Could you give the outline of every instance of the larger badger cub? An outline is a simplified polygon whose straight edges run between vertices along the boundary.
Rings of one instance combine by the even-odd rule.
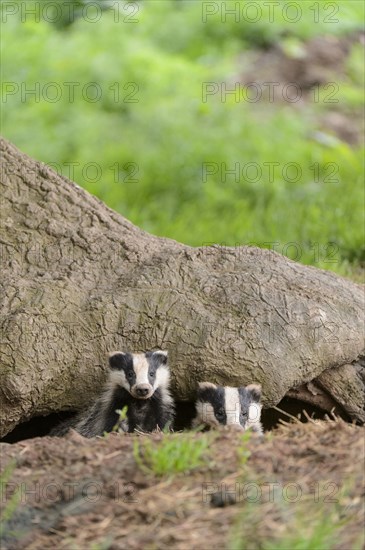
[[[132,432],[138,430],[145,432],[151,432],[157,429],[164,429],[173,420],[174,412],[173,401],[169,392],[169,370],[167,364],[167,352],[159,350],[140,354],[125,353],[118,351],[110,354],[109,359],[110,372],[107,384],[101,395],[93,405],[84,412],[79,414],[73,422],[54,431],[52,435],[63,435],[71,426],[84,437],[93,437],[113,430],[119,424],[120,416],[117,411],[127,407],[126,419],[122,421],[121,428],[125,431]]]
[[[217,386],[209,382],[203,382],[198,385],[196,408],[196,416],[193,422],[193,426],[202,425],[209,428],[213,428],[219,425],[233,425],[241,430],[251,429],[257,433],[262,434],[262,426],[260,421],[261,413],[261,386],[257,385],[252,385],[237,388]]]
[[[126,405],[128,407],[126,428],[130,433],[136,429],[147,432],[153,431],[157,428],[162,430],[173,421],[174,413],[174,403],[169,391],[170,372],[167,363],[167,352],[159,350],[142,354],[133,354],[118,352],[112,353],[109,358],[109,362],[111,370],[110,383],[111,387],[110,392],[114,395],[110,402],[117,404],[119,409]]]

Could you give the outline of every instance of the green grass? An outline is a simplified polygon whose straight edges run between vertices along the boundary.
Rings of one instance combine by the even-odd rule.
[[[229,245],[253,244],[273,249],[298,261],[350,275],[365,259],[363,160],[363,147],[352,147],[318,130],[320,117],[330,109],[350,113],[356,119],[362,101],[363,69],[361,44],[355,44],[348,59],[346,75],[336,78],[338,105],[323,103],[331,90],[319,89],[319,103],[312,102],[301,105],[237,102],[230,96],[222,103],[219,93],[202,101],[202,83],[237,82],[245,64],[246,54],[254,48],[278,43],[293,56],[305,39],[324,34],[340,35],[360,29],[364,9],[363,2],[338,1],[337,23],[324,21],[329,8],[320,3],[319,21],[314,25],[312,2],[301,3],[302,15],[296,24],[286,21],[283,12],[286,2],[280,2],[275,20],[270,23],[268,7],[264,5],[261,20],[255,23],[230,17],[223,23],[220,11],[203,22],[201,2],[156,0],[140,4],[136,24],[116,23],[114,11],[105,11],[96,25],[81,19],[60,31],[46,21],[34,22],[30,16],[22,23],[20,17],[8,17],[3,29],[2,81],[19,89],[3,98],[2,133],[22,150],[37,159],[54,165],[64,175],[68,176],[140,227],[154,234],[169,237],[193,246],[215,243]],[[85,87],[95,81],[102,94],[97,102],[85,100]],[[51,82],[58,84],[61,95],[58,101],[47,101],[47,85]],[[286,167],[292,162],[301,171],[297,181]],[[24,95],[24,85],[29,89],[39,86],[40,96]],[[205,163],[214,163],[214,173],[203,176]],[[70,99],[69,89],[64,83],[76,82],[74,99]],[[267,165],[272,162],[278,163],[272,179]],[[250,163],[259,168],[259,176],[246,168]],[[238,176],[225,172],[224,165],[229,171],[238,166]],[[27,43],[27,48],[19,48],[19,39]],[[241,14],[247,3],[239,2]]]
[[[7,525],[14,515],[19,505],[21,497],[19,487],[16,488],[16,489],[9,499],[5,499],[6,487],[7,484],[11,478],[16,466],[16,462],[14,461],[7,464],[0,476],[1,498],[1,504],[0,511],[1,509],[0,524],[0,544],[6,534],[6,536],[16,537],[17,533],[7,529]]]
[[[240,467],[244,467],[246,464],[251,454],[251,453],[247,448],[247,444],[250,440],[253,433],[249,430],[243,433],[243,435],[239,436],[238,441],[237,451],[238,455],[238,462],[240,466]]]
[[[325,492],[317,501],[304,497],[293,503],[285,501],[279,491],[275,493],[274,504],[275,510],[270,510],[270,517],[276,520],[271,520],[272,536],[263,535],[260,526],[261,522],[265,523],[265,513],[268,513],[267,505],[249,503],[245,504],[244,509],[238,514],[229,545],[229,550],[244,550],[248,548],[255,550],[327,550],[344,547],[343,539],[346,534],[346,530],[351,528],[351,513],[348,509],[349,493],[348,489],[342,488],[332,503],[326,503]],[[347,550],[362,550],[364,542],[364,536],[359,536]],[[278,528],[272,526],[276,524]]]
[[[134,457],[138,465],[145,473],[154,474],[158,476],[168,476],[191,471],[195,469],[209,464],[209,448],[213,434],[205,434],[198,438],[194,432],[189,433],[182,433],[177,435],[165,434],[160,442],[154,442],[147,437],[141,442],[139,438],[134,441]]]

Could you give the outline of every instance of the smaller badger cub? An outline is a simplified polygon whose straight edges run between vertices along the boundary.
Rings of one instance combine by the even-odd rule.
[[[174,405],[168,389],[170,376],[167,364],[167,351],[158,350],[139,354],[126,353],[118,351],[110,354],[109,359],[110,372],[107,384],[101,395],[94,404],[85,411],[80,413],[74,420],[53,431],[52,435],[64,435],[71,427],[84,436],[89,438],[113,431],[119,422],[120,416],[116,411],[127,407],[126,419],[121,422],[120,426],[123,431],[132,432],[137,429],[144,432],[151,432],[157,429],[164,429],[174,418]]]
[[[196,407],[196,416],[193,421],[193,426],[203,425],[208,428],[213,428],[219,425],[233,425],[242,430],[251,429],[257,433],[262,434],[263,432],[260,420],[261,412],[261,406],[260,402],[261,394],[261,386],[257,385],[252,385],[237,388],[217,386],[209,382],[203,382],[198,384]]]

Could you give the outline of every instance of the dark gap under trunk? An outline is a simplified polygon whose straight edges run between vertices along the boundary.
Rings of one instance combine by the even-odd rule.
[[[303,422],[309,421],[303,411],[304,410],[312,419],[324,419],[328,413],[320,408],[289,397],[284,397],[276,407],[284,412],[280,412],[274,408],[263,409],[261,418],[264,431],[269,431],[273,429],[283,420],[289,422],[293,416]],[[18,425],[14,430],[1,439],[1,442],[14,443],[26,439],[45,436],[59,423],[71,417],[76,411],[67,412],[53,413],[49,415],[36,417],[28,421]],[[180,402],[176,402],[176,418],[174,427],[175,431],[179,431],[191,428],[191,422],[194,416],[195,408],[194,402]],[[350,422],[350,419],[344,412],[341,417]]]

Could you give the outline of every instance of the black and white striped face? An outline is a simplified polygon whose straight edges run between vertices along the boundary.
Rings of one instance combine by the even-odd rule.
[[[156,350],[157,351],[135,354],[125,353],[117,351],[110,354],[109,359],[110,368],[112,369],[111,382],[120,386],[127,390],[132,396],[138,399],[149,399],[157,388],[162,387],[167,388],[169,381],[169,371],[167,365],[167,351]]]
[[[262,430],[260,421],[261,411],[261,406],[260,402],[261,394],[261,386],[257,385],[252,385],[237,388],[218,386],[208,382],[203,382],[198,385],[196,408],[197,414],[195,425],[202,424],[209,427],[217,427],[219,424],[224,425],[231,425],[243,430],[250,428],[261,433]]]

